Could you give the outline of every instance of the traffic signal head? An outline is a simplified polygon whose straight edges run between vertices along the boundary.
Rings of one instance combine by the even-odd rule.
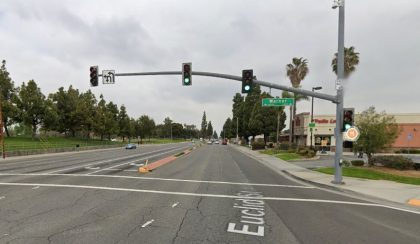
[[[252,89],[253,83],[253,70],[251,69],[247,70],[243,70],[242,73],[242,93],[250,93]]]
[[[348,130],[348,129],[354,125],[354,108],[344,108],[343,111],[343,123],[342,130],[343,132]]]
[[[91,87],[99,86],[98,85],[98,66],[90,66],[90,81]]]
[[[183,63],[182,66],[182,82],[183,86],[191,86],[192,84],[192,63]]]

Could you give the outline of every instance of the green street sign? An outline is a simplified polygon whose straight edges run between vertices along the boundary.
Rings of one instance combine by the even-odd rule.
[[[294,104],[294,98],[263,98],[262,101],[262,105],[263,107],[274,106],[290,106]]]
[[[314,123],[309,123],[309,128],[314,128],[316,124]]]

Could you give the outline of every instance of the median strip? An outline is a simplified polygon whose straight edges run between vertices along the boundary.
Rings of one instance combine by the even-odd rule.
[[[178,153],[174,155],[169,156],[165,158],[161,159],[149,164],[147,162],[144,166],[140,167],[139,166],[138,172],[141,173],[146,173],[155,169],[159,167],[167,164],[173,161],[178,158],[189,154],[193,149],[191,148],[188,149],[182,152]]]

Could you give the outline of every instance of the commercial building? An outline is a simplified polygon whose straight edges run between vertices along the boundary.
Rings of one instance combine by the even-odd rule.
[[[393,149],[420,148],[420,113],[402,113],[400,114],[387,114],[394,116],[401,131],[398,137],[392,146]],[[313,118],[316,125],[315,126],[312,131],[312,144],[318,149],[324,148],[326,150],[335,150],[335,139],[334,135],[335,123],[335,115],[314,115]],[[306,112],[306,113],[297,114],[294,123],[294,141],[300,146],[311,146],[311,132],[308,124],[311,122],[310,113]],[[356,114],[356,120],[358,115]]]

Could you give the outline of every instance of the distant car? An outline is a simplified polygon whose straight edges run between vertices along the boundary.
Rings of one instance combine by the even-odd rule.
[[[126,149],[136,149],[136,144],[130,143],[131,144],[127,144],[125,148]]]
[[[222,141],[222,145],[227,145],[227,139],[225,139]]]
[[[212,144],[212,141],[208,140],[210,141],[207,141],[207,144],[210,145]]]
[[[215,142],[215,144],[219,144],[219,140],[215,140],[214,144]]]

